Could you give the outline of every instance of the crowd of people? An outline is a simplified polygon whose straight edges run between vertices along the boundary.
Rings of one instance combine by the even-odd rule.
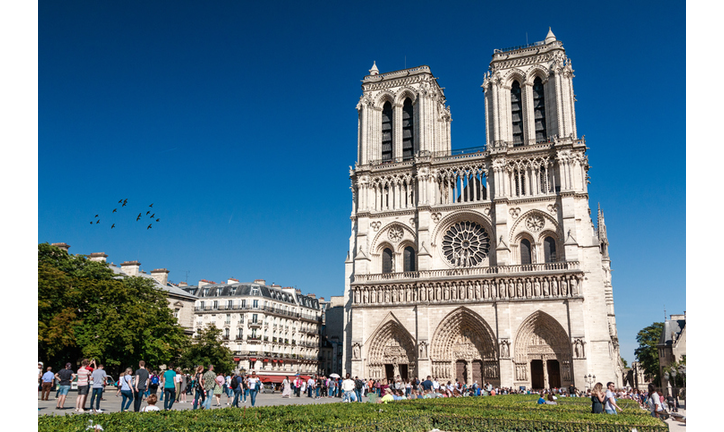
[[[84,359],[77,371],[73,372],[71,363],[67,363],[63,369],[54,374],[51,367],[44,368],[42,363],[38,363],[38,381],[39,399],[47,401],[52,390],[56,388],[56,409],[65,409],[65,402],[73,381],[77,380],[78,392],[75,403],[75,412],[102,412],[100,405],[106,385],[110,384],[116,386],[116,395],[121,397],[121,411],[128,411],[133,403],[134,412],[160,410],[155,404],[163,401],[163,410],[171,410],[175,403],[192,403],[192,409],[211,409],[212,405],[220,407],[225,396],[227,406],[237,407],[250,401],[251,407],[255,406],[258,393],[264,390],[264,384],[254,370],[247,373],[224,374],[215,372],[213,365],[199,365],[190,373],[171,367],[160,370],[148,370],[144,361],[140,361],[137,369],[127,368],[115,382],[105,373],[104,366],[95,360]],[[616,389],[614,382],[608,382],[605,389],[601,383],[596,383],[591,390],[581,391],[573,386],[536,391],[493,386],[489,383],[479,384],[476,380],[470,385],[459,380],[443,382],[428,375],[424,381],[417,378],[406,380],[400,378],[380,380],[353,378],[348,374],[343,378],[335,374],[329,376],[315,375],[304,377],[298,374],[292,377],[286,376],[279,385],[281,397],[338,398],[343,402],[362,402],[363,397],[381,403],[400,400],[448,397],[490,396],[510,394],[539,394],[538,403],[557,405],[559,397],[585,397],[591,399],[591,413],[616,414],[623,411],[617,403],[617,399],[629,399],[637,401],[641,408],[649,411],[654,417],[666,417],[668,410],[675,410],[679,407],[673,398],[665,399],[651,384],[645,393],[635,389]],[[86,409],[86,400],[90,393],[90,407]],[[143,400],[148,405],[141,409]],[[272,394],[276,390],[272,383]]]

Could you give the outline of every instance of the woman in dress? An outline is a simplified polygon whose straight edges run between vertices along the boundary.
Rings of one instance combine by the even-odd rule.
[[[203,404],[206,398],[206,393],[203,387],[202,379],[204,367],[200,364],[197,369],[194,377],[195,387],[195,397],[193,403],[193,409],[197,409],[197,403],[201,405],[203,410]]]
[[[591,392],[592,409],[592,413],[603,413],[604,411],[603,407],[603,403],[605,399],[605,394],[603,390],[603,386],[601,382],[596,383],[596,384]]]
[[[289,380],[288,376],[283,380],[282,385],[282,397],[285,398],[289,398],[291,395],[291,384]]]
[[[180,386],[179,395],[177,396],[177,400],[181,403],[186,403],[186,397],[187,379],[186,375],[183,374],[181,368],[177,367],[175,371],[176,371],[177,376],[180,377]]]
[[[213,393],[216,399],[216,406],[221,406],[221,403],[220,403],[224,385],[226,381],[224,376],[220,371],[217,375],[216,380],[216,384],[214,388]]]

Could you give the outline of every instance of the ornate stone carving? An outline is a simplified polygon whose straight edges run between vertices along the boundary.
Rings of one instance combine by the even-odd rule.
[[[509,348],[510,342],[506,339],[501,339],[500,342],[500,357],[503,358],[509,358],[510,356],[510,352]]]
[[[577,358],[585,358],[585,344],[586,342],[582,339],[578,338],[580,339],[575,339],[573,343],[573,349],[574,357]]]
[[[403,229],[399,226],[396,225],[391,227],[388,230],[388,239],[394,243],[398,243],[403,238],[404,234],[404,233]]]
[[[526,227],[532,232],[538,232],[542,230],[545,225],[545,221],[542,216],[535,214],[529,216],[526,221]]]
[[[353,360],[359,360],[360,358],[360,356],[361,348],[359,343],[354,343],[352,347],[352,356]]]
[[[490,240],[488,234],[481,225],[475,222],[464,221],[456,223],[448,229],[444,236],[442,248],[444,255],[448,262],[457,267],[470,267],[480,265],[488,254],[490,246]]]
[[[438,223],[442,215],[440,212],[435,212],[431,213],[431,219],[432,219],[434,223]]]
[[[548,212],[549,212],[554,215],[557,213],[557,204],[549,204],[547,207]]]
[[[373,231],[377,232],[381,226],[381,222],[379,221],[375,221],[370,224],[371,228],[372,226]]]
[[[521,209],[519,208],[511,208],[510,210],[509,208],[509,213],[514,221],[517,217],[520,215]]]

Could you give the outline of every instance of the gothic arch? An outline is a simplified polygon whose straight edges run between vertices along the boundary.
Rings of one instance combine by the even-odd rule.
[[[522,88],[526,81],[526,74],[521,70],[516,68],[508,72],[505,77],[503,83],[503,87],[508,90],[510,89],[514,80],[518,80]]]
[[[555,361],[558,368],[560,382],[546,382],[544,387],[563,386],[570,384],[572,380],[571,360],[572,356],[570,339],[564,327],[554,318],[545,312],[538,310],[525,319],[518,328],[513,347],[513,351],[515,367],[515,381],[532,383],[533,379],[531,365],[533,361],[542,361],[544,365]],[[549,375],[544,371],[544,376]]]
[[[386,365],[392,365],[395,375],[400,375],[400,366],[404,365],[407,369],[408,378],[416,375],[416,364],[417,360],[415,339],[391,312],[364,345],[369,347],[367,351],[367,377],[375,379],[386,378]]]
[[[370,250],[379,255],[383,247],[383,243],[389,245],[393,251],[397,251],[399,246],[394,246],[394,244],[385,237],[382,237],[383,235],[387,236],[390,229],[394,227],[401,227],[404,236],[397,242],[399,243],[408,241],[416,245],[417,238],[413,230],[405,224],[397,222],[391,222],[381,228],[372,241]]]
[[[383,109],[384,103],[389,101],[392,105],[394,110],[395,102],[395,95],[388,90],[385,90],[375,97],[374,106],[377,109],[381,111]]]
[[[531,237],[532,240],[539,236],[535,232],[531,232],[526,225],[526,222],[529,217],[534,215],[539,216],[545,221],[545,225],[541,227],[541,231],[555,232],[559,232],[560,228],[557,221],[550,215],[537,209],[533,209],[527,211],[518,217],[513,224],[510,231],[510,235],[509,239],[512,244],[519,240],[520,233],[528,233]],[[560,233],[556,235],[556,239],[560,238]],[[552,228],[548,226],[549,222]]]
[[[442,380],[454,380],[456,376],[456,363],[463,361],[469,371],[476,362],[482,367],[477,372],[482,380],[498,383],[499,377],[498,356],[496,338],[492,329],[483,318],[466,307],[462,306],[452,311],[440,322],[433,335],[430,352],[430,358],[432,362],[433,375]],[[472,384],[476,371],[468,375],[467,381]]]
[[[525,84],[533,86],[534,80],[538,77],[540,77],[543,84],[546,85],[548,78],[549,74],[548,70],[538,64],[527,71],[525,82]]]
[[[448,259],[445,254],[444,245],[445,236],[448,230],[454,225],[459,222],[471,222],[479,224],[483,229],[487,235],[489,244],[486,256],[478,263],[472,266],[478,267],[490,265],[494,261],[494,257],[496,241],[494,237],[494,232],[490,219],[477,211],[467,210],[460,210],[451,213],[442,218],[436,226],[432,233],[432,246],[436,249],[442,263],[451,268],[456,268]]]
[[[403,87],[396,92],[395,99],[395,104],[401,106],[406,98],[410,98],[413,105],[415,105],[417,101],[417,96],[416,92],[412,89],[408,87]]]

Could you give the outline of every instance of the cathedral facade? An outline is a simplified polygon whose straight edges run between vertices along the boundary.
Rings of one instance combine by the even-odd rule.
[[[550,31],[544,41],[525,46],[495,51],[482,85],[485,100],[486,146],[452,151],[450,130],[451,116],[443,91],[427,65],[381,74],[375,65],[364,79],[358,109],[358,158],[350,173],[353,194],[352,229],[346,264],[344,370],[362,378],[423,377],[431,375],[442,381],[487,382],[498,386],[536,388],[569,386],[587,387],[586,376],[595,375],[597,381],[623,383],[616,328],[605,222],[599,208],[595,227],[589,211],[586,142],[577,136],[571,63],[561,43]]]

